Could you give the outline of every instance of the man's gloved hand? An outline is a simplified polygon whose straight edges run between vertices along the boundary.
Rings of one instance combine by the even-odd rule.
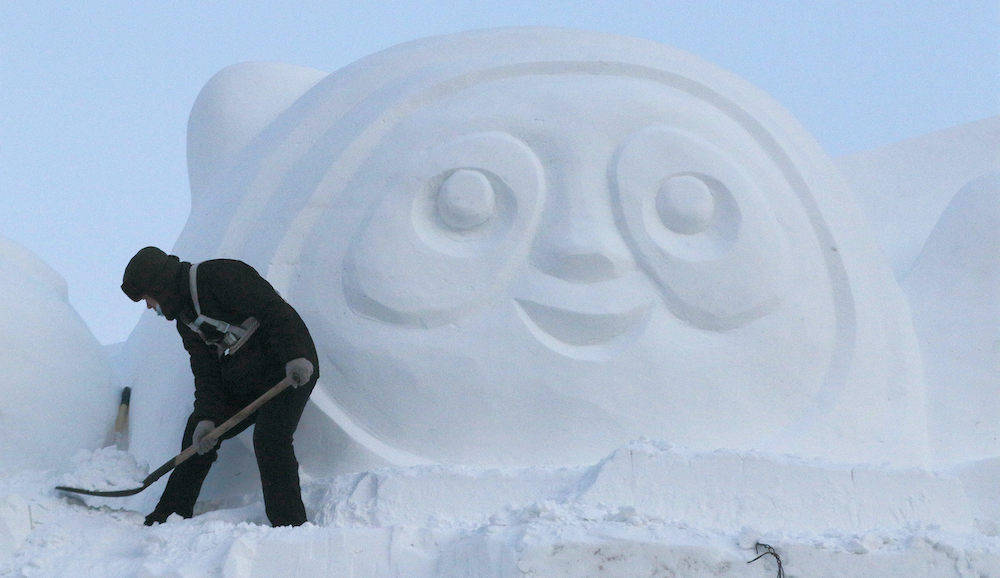
[[[202,455],[211,451],[215,445],[216,439],[207,435],[210,432],[215,428],[214,422],[207,420],[203,420],[198,422],[194,430],[192,437],[192,444],[196,446],[198,454]]]
[[[298,387],[309,382],[314,370],[313,364],[307,358],[298,358],[291,361],[286,364],[286,377],[291,379],[293,387]]]

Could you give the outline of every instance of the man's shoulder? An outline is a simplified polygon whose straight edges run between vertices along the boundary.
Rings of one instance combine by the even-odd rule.
[[[255,268],[243,261],[234,259],[219,258],[204,261],[197,264],[197,274],[199,278],[224,277],[228,277],[234,275],[259,275]]]
[[[216,267],[247,267],[252,268],[252,266],[242,260],[225,258],[217,258],[213,259],[209,259],[198,263],[200,269],[203,267],[215,268]]]

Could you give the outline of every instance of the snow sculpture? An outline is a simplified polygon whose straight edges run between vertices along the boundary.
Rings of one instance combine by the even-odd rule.
[[[114,420],[117,402],[106,354],[69,302],[65,280],[34,254],[0,235],[0,291],[4,296],[4,304],[0,309],[0,326],[11,329],[0,334],[0,367],[4,368],[2,383],[3,404],[0,408],[0,452],[6,470],[59,468],[66,467],[77,450],[91,450],[106,442]]]
[[[926,449],[922,386],[913,332],[901,296],[830,161],[787,113],[754,87],[692,56],[643,40],[564,30],[504,29],[421,40],[374,55],[333,74],[274,64],[243,64],[226,69],[207,84],[195,105],[188,128],[193,214],[174,252],[187,258],[236,257],[256,265],[303,314],[317,341],[324,374],[296,440],[306,469],[328,454],[323,466],[434,462],[492,465],[587,463],[642,435],[699,449],[758,448],[838,459],[920,463]]]
[[[995,457],[1000,453],[999,401],[997,395],[1000,376],[1000,263],[1000,172],[992,172],[970,181],[956,193],[923,246],[923,250],[902,284],[909,296],[920,343],[925,359],[929,388],[928,398],[933,411],[929,417],[931,439],[935,441],[934,451],[948,462]]]

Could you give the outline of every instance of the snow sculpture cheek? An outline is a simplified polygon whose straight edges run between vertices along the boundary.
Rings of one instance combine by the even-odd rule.
[[[789,258],[786,243],[756,184],[730,157],[697,136],[666,126],[653,126],[636,133],[620,148],[611,170],[619,219],[645,270],[663,289],[668,306],[676,316],[696,326],[708,329],[731,329],[768,314],[778,306],[787,287]]]
[[[465,136],[436,148],[412,163],[401,186],[384,196],[348,249],[343,271],[344,294],[350,307],[360,315],[395,324],[420,327],[434,327],[450,323],[493,300],[509,280],[537,225],[544,181],[540,161],[524,143],[505,133],[486,132]]]

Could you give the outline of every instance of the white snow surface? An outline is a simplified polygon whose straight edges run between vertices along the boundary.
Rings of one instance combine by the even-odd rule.
[[[931,354],[924,356],[929,387],[928,400],[934,409],[929,425],[935,453],[948,457],[987,458],[1000,454],[1000,398],[997,394],[1000,383],[1000,174],[999,170],[970,181],[956,193],[923,246],[922,252],[902,284],[909,296],[922,350]]]
[[[1000,150],[994,119],[899,144],[900,149],[832,161],[781,106],[743,81],[691,55],[645,41],[568,30],[503,29],[427,39],[388,49],[332,74],[283,64],[246,63],[227,68],[209,81],[194,106],[188,127],[192,214],[173,251],[187,261],[229,256],[251,262],[302,313],[317,343],[323,375],[295,436],[309,524],[299,528],[268,528],[248,435],[225,442],[192,519],[142,526],[166,479],[131,498],[73,497],[53,490],[55,484],[115,490],[138,486],[148,471],[174,455],[193,396],[187,357],[172,326],[147,314],[120,348],[102,350],[68,304],[60,276],[22,248],[0,238],[0,271],[8,298],[0,312],[4,401],[0,414],[0,576],[775,576],[778,561],[769,554],[755,562],[758,542],[775,547],[787,576],[1000,576],[1000,451],[998,265],[1000,174],[984,150]],[[107,445],[118,402],[115,385],[133,387],[128,453]],[[885,163],[890,158],[920,159],[926,190],[909,172],[913,163]],[[908,228],[903,197],[924,199]]]
[[[1000,171],[1000,115],[839,159],[837,163],[854,190],[860,204],[870,219],[875,232],[889,259],[897,279],[901,281],[908,275],[922,252],[926,241],[954,197],[972,181]]]
[[[0,478],[0,574],[35,576],[519,576],[523,575],[560,576],[774,576],[777,568],[773,557],[748,565],[759,542],[776,548],[788,576],[989,576],[1000,572],[996,516],[984,521],[975,491],[981,478],[1000,473],[995,463],[950,473],[837,464],[747,452],[696,453],[647,440],[626,445],[594,465],[560,468],[488,469],[452,466],[411,466],[306,480],[303,491],[311,523],[299,528],[269,528],[259,498],[238,507],[217,508],[205,503],[189,521],[174,515],[166,524],[145,528],[140,511],[89,506],[52,493],[53,475],[29,471]]]
[[[0,235],[0,294],[4,295],[4,304],[0,309],[0,389],[3,393],[3,402],[0,406],[0,462],[5,469],[57,467],[68,462],[78,450],[96,448],[107,440],[116,409],[116,395],[109,362],[98,342],[69,303],[65,280],[30,251]]]

